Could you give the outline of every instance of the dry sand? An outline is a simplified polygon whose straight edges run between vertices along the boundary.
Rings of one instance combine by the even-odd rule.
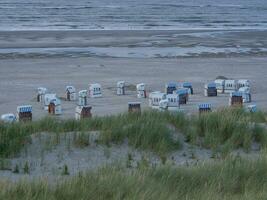
[[[257,104],[259,108],[266,110],[267,94],[267,71],[266,64],[267,58],[263,57],[210,58],[192,58],[180,59],[152,58],[148,59],[128,58],[57,58],[23,59],[6,59],[1,61],[0,65],[0,89],[1,93],[0,100],[0,114],[4,113],[15,112],[18,105],[29,104],[33,104],[33,112],[34,120],[47,115],[47,113],[42,109],[41,104],[36,102],[36,88],[42,86],[47,87],[49,91],[57,93],[60,96],[65,96],[65,85],[73,85],[79,90],[84,89],[88,89],[88,84],[97,82],[103,85],[103,98],[89,99],[89,103],[93,106],[93,115],[100,115],[112,114],[127,111],[127,103],[130,101],[137,101],[141,100],[143,108],[148,106],[148,99],[137,99],[135,91],[127,91],[127,95],[123,96],[116,96],[115,91],[116,82],[120,80],[124,80],[129,84],[134,84],[142,82],[146,83],[150,90],[164,90],[164,84],[169,81],[192,81],[196,94],[191,96],[188,105],[180,107],[186,110],[196,111],[198,102],[211,102],[214,107],[224,106],[228,106],[228,95],[220,95],[217,97],[204,97],[203,91],[204,83],[209,80],[213,80],[217,75],[223,75],[230,78],[241,79],[249,79],[252,83],[252,95],[253,103]],[[66,102],[62,101],[63,113],[62,117],[70,118],[74,117],[76,102]]]

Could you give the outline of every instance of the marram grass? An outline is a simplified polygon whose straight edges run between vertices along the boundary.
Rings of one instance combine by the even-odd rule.
[[[137,114],[123,114],[111,116],[100,117],[96,117],[79,121],[73,120],[59,120],[52,118],[45,118],[38,121],[26,123],[0,124],[0,157],[6,157],[14,155],[20,151],[22,147],[30,142],[30,135],[41,132],[58,133],[75,132],[96,131],[94,130],[100,131],[100,142],[105,144],[116,143],[122,143],[127,139],[130,145],[136,148],[153,151],[157,153],[162,154],[172,150],[179,149],[180,144],[178,140],[173,139],[171,130],[168,126],[168,113],[152,112],[143,112],[141,115]],[[186,120],[182,115],[181,116],[182,120]],[[83,141],[79,141],[81,144]]]
[[[247,113],[240,109],[223,109],[215,112],[204,114],[197,117],[192,118],[191,124],[186,132],[188,140],[199,145],[218,151],[230,151],[237,148],[243,148],[249,152],[251,146],[254,141],[261,143],[263,147],[266,142],[267,133],[264,127],[260,126],[257,121],[263,122],[257,118],[255,121],[255,116],[257,116],[257,113]]]
[[[66,178],[58,182],[36,181],[23,181],[16,183],[0,182],[0,199],[10,200],[17,199],[50,200],[97,199],[108,200],[127,199],[131,200],[140,199],[156,199],[160,200],[173,199],[214,200],[265,199],[267,195],[267,154],[263,149],[262,156],[258,159],[245,160],[239,157],[231,157],[226,153],[236,148],[243,148],[248,150],[253,142],[258,142],[262,147],[266,147],[267,141],[266,131],[262,124],[265,120],[263,113],[248,114],[242,110],[227,109],[198,116],[186,116],[180,113],[176,114],[165,112],[144,112],[140,115],[136,114],[123,114],[114,116],[100,117],[80,121],[70,120],[56,120],[52,118],[46,118],[39,121],[27,123],[0,124],[0,158],[9,157],[19,152],[21,148],[31,142],[30,135],[41,132],[61,134],[72,131],[76,137],[74,141],[77,146],[84,147],[88,146],[88,133],[96,130],[100,132],[99,142],[108,145],[112,143],[120,144],[126,141],[133,147],[152,151],[162,155],[180,148],[181,141],[176,139],[175,134],[180,133],[184,134],[187,142],[225,153],[225,159],[189,166],[176,167],[168,164],[158,167],[151,167],[144,162],[136,168],[126,169],[124,165],[106,167],[98,170],[80,174],[74,177]],[[9,164],[2,159],[1,168],[9,168]],[[69,174],[66,166],[61,174]],[[25,164],[23,173],[27,173],[27,165]]]
[[[179,137],[174,137],[178,132],[184,134],[187,142],[222,152],[226,153],[236,148],[243,148],[249,151],[251,144],[255,141],[261,144],[262,147],[265,147],[267,143],[266,130],[258,123],[265,123],[265,114],[261,112],[255,113],[250,113],[246,112],[241,109],[225,109],[197,116],[186,116],[181,113],[176,113],[149,111],[144,112],[141,114],[121,114],[112,116],[98,117],[79,121],[73,120],[60,120],[52,118],[45,118],[41,120],[27,123],[0,124],[0,157],[7,157],[12,156],[19,152],[21,148],[31,142],[30,137],[33,134],[43,132],[62,134],[69,132],[79,132],[100,131],[100,138],[99,142],[109,145],[113,143],[119,144],[127,141],[131,146],[145,150],[149,150],[161,155],[180,148],[182,142],[177,139]],[[76,143],[82,146],[89,145],[82,138],[88,139],[82,135]]]
[[[138,168],[130,171],[122,166],[111,166],[100,169],[94,172],[84,173],[72,178],[66,179],[57,183],[54,182],[49,184],[45,181],[25,182],[9,184],[0,182],[0,198],[5,200],[18,199],[24,200],[28,199],[37,200],[43,200],[47,199],[52,200],[94,199],[111,200],[125,199],[133,200],[137,199],[144,200],[155,200],[178,199],[185,200],[189,199],[202,200],[237,200],[241,199],[250,200],[265,199],[267,194],[267,160],[266,155],[257,160],[246,160],[239,157],[230,157],[221,161],[200,164],[193,166],[184,166],[176,167],[169,165],[161,167],[151,168]]]

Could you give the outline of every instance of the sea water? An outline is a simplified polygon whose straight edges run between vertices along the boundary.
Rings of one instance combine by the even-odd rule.
[[[155,29],[168,30],[191,29],[267,29],[267,0],[0,0],[0,30],[63,30],[92,29],[97,30],[101,29],[126,30],[138,30]]]

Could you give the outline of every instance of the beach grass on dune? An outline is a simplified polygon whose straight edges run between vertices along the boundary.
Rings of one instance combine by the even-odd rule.
[[[228,152],[236,148],[242,148],[249,150],[253,142],[255,141],[261,144],[264,148],[267,143],[266,130],[261,125],[265,120],[265,114],[261,112],[253,113],[248,113],[241,109],[224,109],[198,116],[187,116],[181,113],[175,113],[152,111],[146,111],[141,114],[128,113],[111,116],[99,117],[95,117],[79,121],[74,120],[60,120],[53,118],[45,118],[41,120],[27,123],[0,124],[0,157],[6,157],[13,156],[21,150],[21,148],[30,142],[30,135],[42,132],[57,133],[95,131],[99,131],[100,135],[99,142],[108,145],[113,143],[120,144],[126,141],[135,148],[139,148],[145,150],[149,150],[162,155],[181,147],[181,142],[174,135],[178,133],[184,134],[187,141],[188,142],[221,152]]]
[[[199,146],[212,149],[225,154],[224,159],[186,166],[175,166],[170,163],[158,166],[151,166],[140,163],[136,168],[128,168],[123,164],[116,164],[93,171],[80,173],[76,176],[52,183],[45,180],[28,181],[22,180],[16,183],[0,182],[0,199],[34,199],[38,200],[51,199],[62,199],[66,200],[77,199],[172,199],[208,199],[213,200],[220,199],[264,199],[267,194],[267,153],[265,149],[267,142],[267,134],[265,128],[265,113],[248,113],[241,109],[222,109],[214,112],[192,116],[187,116],[181,113],[175,113],[151,111],[146,111],[141,114],[129,113],[111,116],[99,117],[78,121],[74,120],[59,120],[52,118],[45,118],[38,121],[26,123],[0,124],[0,158],[8,157],[20,152],[21,148],[30,143],[32,134],[43,132],[59,134],[74,132],[76,145],[84,147],[90,144],[85,143],[91,131],[97,131],[99,135],[99,142],[105,145],[128,143],[131,147],[154,152],[160,155],[180,149],[182,142],[176,134],[184,134],[186,141]],[[228,153],[237,148],[249,150],[253,142],[259,143],[263,148],[260,158],[247,160],[238,156],[232,156]]]
[[[105,167],[94,172],[84,173],[72,178],[59,183],[53,183],[53,187],[45,181],[33,182],[26,182],[24,181],[10,185],[6,183],[0,183],[0,199],[36,199],[40,200],[45,199],[62,199],[66,200],[79,199],[147,199],[199,199],[213,199],[264,199],[267,194],[267,172],[266,168],[267,164],[266,153],[266,155],[257,160],[246,160],[239,157],[228,157],[227,159],[213,163],[205,163],[193,166],[186,166],[175,167],[170,165],[154,168],[138,168],[134,170],[129,170],[121,166],[113,166]]]
[[[112,143],[120,144],[127,139],[130,145],[136,148],[153,151],[159,154],[164,154],[169,151],[179,149],[179,141],[172,138],[171,132],[167,125],[166,114],[152,111],[150,112],[143,112],[141,115],[137,114],[122,114],[114,116],[96,117],[89,119],[79,121],[73,120],[59,120],[52,118],[47,118],[34,122],[25,123],[3,124],[0,125],[0,156],[5,157],[11,156],[19,152],[22,147],[30,141],[30,135],[39,132],[63,133],[75,131],[100,131],[100,138],[99,142],[101,142],[108,145]]]
[[[204,114],[197,117],[192,118],[191,126],[187,129],[187,138],[192,142],[205,147],[219,151],[229,151],[238,148],[243,148],[248,151],[250,149],[252,142],[256,141],[264,145],[266,140],[265,139],[266,131],[264,127],[257,124],[264,121],[261,117],[262,113],[248,113],[241,109],[222,109],[215,112]]]
[[[145,112],[139,116],[138,114],[122,115],[112,118],[109,124],[105,124],[103,128],[103,132],[101,135],[101,139],[106,143],[112,142],[115,143],[121,143],[127,138],[130,145],[136,148],[139,148],[147,150],[151,150],[157,153],[162,154],[166,153],[172,150],[178,149],[180,145],[179,141],[173,139],[171,131],[168,127],[168,122],[166,118],[166,113],[154,112]]]

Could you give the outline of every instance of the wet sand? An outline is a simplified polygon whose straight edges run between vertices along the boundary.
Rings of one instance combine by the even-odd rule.
[[[195,57],[225,57],[248,56],[267,56],[267,30],[186,30],[174,31],[148,31],[139,31],[18,31],[0,32],[0,59],[21,58],[40,58],[55,57],[59,58],[66,57],[119,57],[134,58],[172,58]]]
[[[152,46],[167,47],[172,46],[179,47],[177,46],[186,47],[198,44],[213,47],[220,47],[224,46],[233,47],[238,46],[255,47],[266,47],[267,43],[266,35],[267,30],[210,30],[205,30],[118,30],[120,31],[112,30],[85,30],[77,31],[79,30],[67,31],[0,31],[0,48],[37,48],[44,47],[42,48],[57,47],[85,47],[92,46],[97,47],[118,46],[122,47],[145,46]]]

